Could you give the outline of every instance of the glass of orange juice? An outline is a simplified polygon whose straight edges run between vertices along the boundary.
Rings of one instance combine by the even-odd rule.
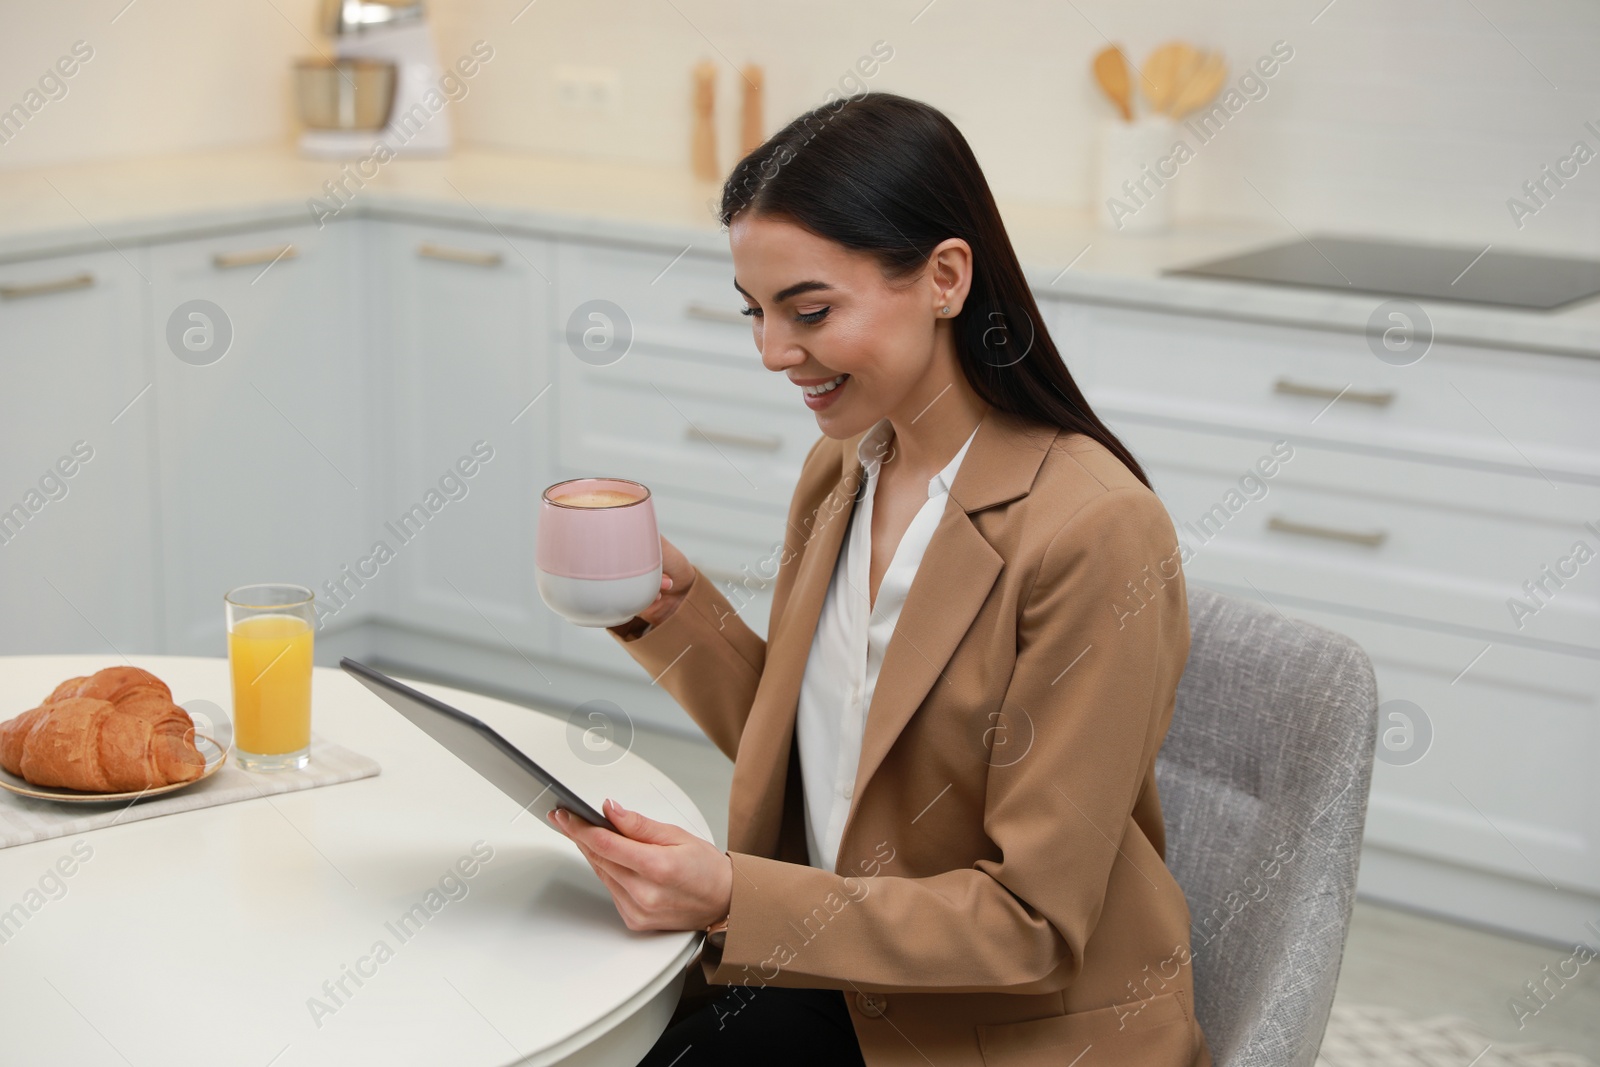
[[[313,636],[315,616],[311,589],[291,584],[256,584],[235,588],[225,595],[232,688],[235,759],[246,770],[267,771],[303,768],[309,761]]]

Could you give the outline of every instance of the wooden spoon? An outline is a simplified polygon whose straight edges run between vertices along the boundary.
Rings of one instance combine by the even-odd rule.
[[[1118,46],[1112,45],[1104,49],[1095,56],[1093,63],[1093,71],[1099,85],[1120,113],[1124,121],[1132,122],[1130,74],[1124,54]]]
[[[695,177],[703,181],[715,181],[718,177],[715,118],[714,120],[716,64],[709,60],[701,60],[692,70],[693,95],[692,99],[693,109],[690,154],[692,171]]]
[[[1228,75],[1227,63],[1219,52],[1207,52],[1202,54],[1199,66],[1192,76],[1178,91],[1170,106],[1170,113],[1175,120],[1180,121],[1212,100],[1225,83]]]
[[[1158,47],[1148,57],[1142,70],[1141,86],[1154,112],[1170,114],[1170,107],[1180,91],[1192,78],[1200,63],[1200,54],[1189,45],[1180,41],[1173,41]]]

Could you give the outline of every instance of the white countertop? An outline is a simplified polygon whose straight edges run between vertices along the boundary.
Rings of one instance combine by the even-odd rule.
[[[323,183],[343,179],[353,195],[331,223],[371,213],[435,219],[474,226],[662,245],[726,257],[727,240],[714,218],[721,183],[696,181],[682,168],[466,149],[440,160],[398,158],[381,165],[304,159],[287,146],[83,163],[0,173],[0,262],[202,231],[312,221],[311,197],[329,199]],[[1064,298],[1360,333],[1382,297],[1251,283],[1162,276],[1165,269],[1282,241],[1295,235],[1289,225],[1179,224],[1161,236],[1120,234],[1101,229],[1091,213],[1053,204],[1001,201],[1002,215],[1035,292]],[[1600,356],[1600,299],[1550,313],[1418,300],[1432,321],[1436,341],[1590,357]]]
[[[506,796],[341,671],[318,667],[312,687],[316,734],[377,759],[382,773],[362,780],[171,814],[0,850],[0,907],[12,914],[0,952],[0,1063],[316,1065],[314,1064],[591,1065],[633,1061],[658,1037],[677,1000],[682,971],[699,946],[701,932],[631,932],[577,847]],[[631,752],[601,766],[578,757],[564,718],[419,681],[414,685],[490,723],[594,805],[608,797],[711,840],[709,826],[688,796],[661,772]],[[28,707],[62,680],[110,665],[106,655],[0,657],[0,718]],[[180,702],[206,698],[230,707],[227,660],[139,655],[135,662],[166,680]],[[420,902],[436,914],[417,929],[394,924]],[[72,854],[80,861],[65,878],[41,881]],[[483,861],[468,879],[455,864],[466,855]]]

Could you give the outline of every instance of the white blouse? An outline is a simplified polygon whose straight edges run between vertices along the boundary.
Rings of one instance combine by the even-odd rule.
[[[928,497],[904,533],[881,580],[875,605],[869,608],[872,511],[878,471],[893,436],[893,424],[885,416],[860,440],[858,454],[867,478],[859,501],[854,507],[819,618],[802,681],[796,725],[806,809],[806,833],[810,865],[832,871],[853,794],[867,715],[883,658],[919,564],[944,511],[947,495],[976,429],[943,470],[929,480]]]

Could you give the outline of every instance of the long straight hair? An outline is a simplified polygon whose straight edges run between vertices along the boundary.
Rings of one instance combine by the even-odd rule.
[[[1131,453],[1091,409],[1050,336],[1006,232],[988,184],[964,136],[942,112],[926,104],[891,92],[869,92],[829,102],[801,115],[739,161],[723,186],[719,219],[725,228],[742,212],[787,220],[810,232],[875,257],[889,282],[911,278],[927,264],[934,248],[949,237],[960,237],[972,248],[973,276],[967,300],[953,322],[959,361],[969,385],[987,404],[1027,420],[1086,435],[1104,445],[1148,488],[1149,480]]]

